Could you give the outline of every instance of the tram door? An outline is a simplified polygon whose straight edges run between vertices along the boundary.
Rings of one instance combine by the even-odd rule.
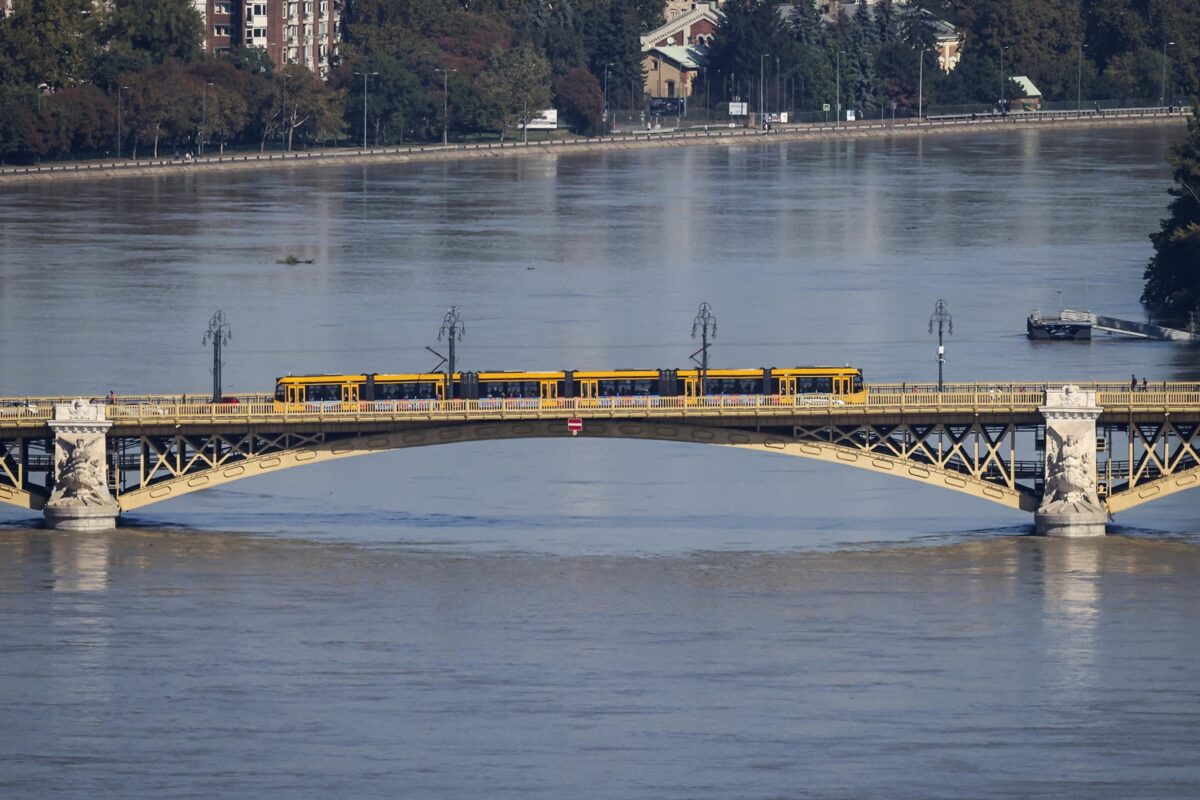
[[[598,380],[580,380],[578,384],[579,388],[579,399],[594,400],[598,397]]]
[[[304,385],[289,384],[285,387],[286,391],[286,402],[290,404],[294,403],[297,404],[304,402]]]
[[[342,402],[358,402],[360,397],[360,386],[357,384],[342,384]]]
[[[844,377],[835,377],[833,380],[833,390],[835,394],[842,395],[849,393],[849,379]]]
[[[779,395],[789,397],[796,395],[797,391],[797,379],[793,376],[780,376],[778,380]]]
[[[558,385],[557,381],[551,380],[540,381],[540,389],[539,396],[541,400],[550,400],[557,399],[558,395]]]
[[[686,404],[695,404],[696,400],[700,397],[700,383],[699,376],[686,377],[684,386],[685,391]]]

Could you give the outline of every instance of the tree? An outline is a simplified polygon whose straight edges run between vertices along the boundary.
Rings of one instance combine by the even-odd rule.
[[[34,153],[38,122],[36,111],[36,100],[32,91],[23,87],[5,86],[0,85],[0,163],[16,158],[30,158]]]
[[[90,76],[89,66],[95,51],[96,34],[92,0],[37,0],[37,2],[17,2],[9,15],[0,20],[0,86],[39,85],[55,88],[77,85],[88,81]]]
[[[178,64],[168,62],[120,78],[126,89],[125,94],[124,117],[125,130],[132,140],[131,155],[136,159],[140,143],[152,143],[153,157],[158,157],[159,142],[171,132],[179,132],[188,126],[191,104],[187,95],[194,82],[189,80]]]
[[[800,46],[770,0],[728,0],[722,9],[723,15],[715,33],[708,55],[708,69],[725,76],[735,76],[738,84],[751,87],[751,96],[756,98],[759,93],[758,85],[765,54],[774,59],[779,59],[779,72],[783,75],[797,75],[800,58]],[[752,107],[757,108],[758,103],[752,103]]]
[[[298,130],[316,140],[339,136],[346,130],[340,93],[334,91],[307,69],[298,65],[288,65],[281,73],[286,82],[286,103],[283,107],[283,129],[286,135],[286,149],[292,150],[294,135]]]
[[[572,131],[584,135],[589,135],[599,129],[603,123],[603,107],[604,97],[600,86],[594,75],[580,67],[569,72],[555,83],[555,105],[564,115]]]
[[[502,141],[506,128],[525,122],[534,114],[550,105],[550,91],[549,86],[550,68],[549,61],[527,43],[506,52],[495,51],[491,68],[481,76],[481,88],[490,101],[493,111],[493,124],[500,129]]]
[[[1145,271],[1145,287],[1141,300],[1152,310],[1175,322],[1183,322],[1192,312],[1200,312],[1200,104],[1188,122],[1188,134],[1185,139],[1173,146],[1168,159],[1174,168],[1175,186],[1168,191],[1173,198],[1168,207],[1169,217],[1162,221],[1160,230],[1150,236],[1155,252]]]
[[[827,40],[825,28],[815,4],[809,0],[793,0],[790,17],[792,35],[800,45],[809,46],[823,46]]]
[[[100,4],[99,38],[103,46],[93,64],[93,80],[105,87],[114,88],[119,74],[138,71],[168,61],[194,62],[202,56],[204,24],[202,17],[189,0],[116,0],[112,3]]]
[[[202,61],[189,69],[194,84],[202,94],[199,116],[193,120],[198,123],[198,130],[205,142],[215,141],[222,155],[226,144],[243,134],[251,122],[251,99],[255,96],[249,85],[255,81],[267,82],[265,77],[240,70],[230,62],[222,60]]]

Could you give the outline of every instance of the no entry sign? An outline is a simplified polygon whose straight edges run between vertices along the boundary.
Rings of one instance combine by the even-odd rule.
[[[583,420],[580,418],[569,418],[567,421],[567,430],[574,436],[583,430]]]

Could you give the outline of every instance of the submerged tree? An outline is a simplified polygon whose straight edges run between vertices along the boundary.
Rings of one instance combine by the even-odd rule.
[[[1160,230],[1150,236],[1156,251],[1145,271],[1145,287],[1141,300],[1152,310],[1175,322],[1185,321],[1191,312],[1200,312],[1200,104],[1188,122],[1188,136],[1172,147],[1168,160],[1174,168],[1174,179],[1177,185],[1168,191],[1174,198],[1168,206],[1169,216],[1162,221]]]

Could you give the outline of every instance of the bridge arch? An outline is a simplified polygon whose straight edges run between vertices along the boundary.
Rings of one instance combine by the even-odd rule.
[[[151,504],[224,485],[239,480],[311,464],[393,450],[436,445],[524,438],[570,438],[561,419],[438,425],[328,439],[315,434],[298,446],[209,464],[193,458],[188,467],[180,469],[177,474],[119,494],[117,499],[121,512],[132,511]],[[979,479],[971,475],[884,453],[876,453],[839,444],[796,439],[739,429],[660,422],[587,421],[585,438],[636,439],[713,445],[811,459],[902,478],[938,488],[960,492],[1016,510],[1035,511],[1038,499],[1029,491]]]

